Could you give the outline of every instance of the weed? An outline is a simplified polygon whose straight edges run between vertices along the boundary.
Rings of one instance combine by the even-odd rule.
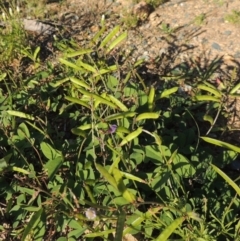
[[[139,74],[144,61],[130,63],[121,56],[121,43],[127,38],[127,33],[118,25],[109,30],[103,16],[100,25],[100,30],[82,47],[82,43],[56,37],[53,45],[58,56],[57,64],[51,57],[44,61],[40,58],[42,48],[30,45],[23,31],[16,22],[18,18],[7,9],[6,23],[10,20],[11,24],[1,31],[15,38],[1,39],[5,46],[13,46],[19,41],[13,52],[1,52],[1,64],[12,58],[27,58],[31,65],[31,71],[27,71],[23,60],[17,73],[7,65],[3,65],[0,77],[0,175],[0,204],[1,212],[0,235],[2,240],[112,240],[121,241],[127,233],[133,238],[136,233],[141,234],[141,240],[165,240],[169,239],[194,240],[237,240],[239,236],[239,208],[240,204],[239,175],[224,167],[236,160],[240,151],[239,147],[221,140],[223,130],[228,129],[218,120],[224,117],[224,109],[227,96],[238,97],[239,88],[237,69],[232,72],[230,81],[217,78],[214,84],[210,82],[212,75],[219,67],[219,58],[203,67],[194,60],[189,70],[184,64],[162,76],[158,88],[146,85],[146,80]],[[176,30],[163,23],[162,28],[167,35]],[[18,39],[15,35],[18,30],[23,35]]]
[[[232,13],[228,14],[224,17],[225,21],[235,24],[238,24],[239,26],[240,22],[240,11],[234,10],[233,9]]]
[[[9,7],[11,8],[8,8],[2,7],[2,12],[1,19],[3,24],[3,28],[0,29],[1,33],[0,42],[0,60],[4,66],[5,65],[6,65],[14,59],[18,57],[20,50],[24,48],[26,45],[26,34],[22,27],[20,19],[19,9],[16,5],[15,8]]]
[[[203,24],[206,18],[206,15],[203,13],[195,17],[194,22],[197,26],[198,24],[198,26]]]

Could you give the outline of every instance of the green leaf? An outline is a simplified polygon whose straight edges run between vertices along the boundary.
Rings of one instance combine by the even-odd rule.
[[[69,53],[64,53],[64,57],[65,56],[68,58],[72,58],[78,56],[79,56],[93,52],[93,50],[91,49],[83,49]]]
[[[127,38],[127,32],[125,32],[119,36],[110,44],[109,45],[106,52],[107,53],[109,52],[119,44],[125,39]]]
[[[104,231],[98,232],[89,233],[85,235],[84,234],[84,238],[91,238],[100,237],[111,233],[115,232],[115,229],[109,229]]]
[[[233,88],[230,92],[230,94],[234,94],[238,91],[240,87],[240,83],[237,84],[237,85],[233,87]]]
[[[120,146],[122,146],[126,144],[132,140],[138,137],[142,132],[142,128],[140,126],[138,129],[132,132],[125,137],[124,138],[119,145]]]
[[[240,189],[238,185],[230,178],[222,171],[219,168],[212,164],[210,164],[215,171],[231,186],[237,193],[240,197]]]
[[[187,178],[192,177],[195,173],[196,171],[194,167],[192,166],[187,158],[180,154],[176,154],[174,158],[173,157],[174,168],[177,173],[183,178]]]
[[[87,91],[81,88],[79,88],[79,91],[85,95],[90,97],[94,99],[96,100],[94,101],[98,101],[102,104],[105,104],[115,109],[117,109],[117,106],[110,101],[109,101],[106,99],[98,95]]]
[[[117,183],[113,176],[111,176],[107,170],[108,169],[106,169],[101,165],[96,163],[95,165],[100,174],[107,180],[105,181],[108,181],[117,191],[118,189]]]
[[[8,167],[8,163],[12,156],[12,154],[9,154],[0,159],[0,171],[1,171],[6,168]]]
[[[168,97],[172,94],[177,92],[178,91],[178,87],[173,87],[173,88],[165,90],[160,94],[159,98],[164,98]]]
[[[50,160],[44,165],[44,169],[47,171],[49,179],[51,180],[54,176],[58,170],[61,166],[63,162],[63,158],[59,156],[54,159]]]
[[[6,112],[10,115],[19,117],[28,119],[32,120],[36,119],[34,117],[28,114],[23,113],[23,112],[11,110],[9,110]]]
[[[30,138],[30,134],[28,129],[25,123],[21,123],[18,128],[17,131],[19,137],[21,137],[19,138],[23,140],[24,139],[27,137],[28,138]]]
[[[158,241],[166,241],[175,230],[175,229],[179,227],[185,219],[185,217],[181,217],[179,218],[178,218],[165,229],[155,240]]]
[[[90,72],[95,73],[98,71],[90,65],[82,62],[83,61],[78,60],[77,63],[79,65],[84,68],[84,69],[89,71]]]
[[[117,224],[116,229],[115,237],[114,241],[122,241],[123,237],[124,223],[125,223],[126,213],[123,211],[122,210],[118,216]]]
[[[207,142],[215,145],[220,146],[224,148],[227,148],[236,152],[240,153],[240,148],[231,144],[221,141],[211,138],[207,137],[202,137],[200,138]]]
[[[15,166],[13,167],[9,168],[13,171],[25,174],[28,174],[26,175],[30,174],[30,172],[22,168],[16,167]]]
[[[85,138],[87,135],[87,133],[83,130],[80,128],[72,128],[71,131],[73,134],[81,136]]]
[[[82,68],[73,63],[62,58],[59,58],[59,61],[63,64],[69,67],[78,71],[84,70]]]
[[[43,210],[42,208],[39,208],[39,210],[33,214],[26,227],[24,230],[23,234],[21,238],[21,241],[23,241],[27,240],[27,237],[34,228],[39,222],[40,221]]]
[[[127,234],[134,232],[135,228],[139,226],[143,221],[151,217],[158,212],[159,212],[160,209],[162,209],[162,207],[158,207],[154,208],[151,208],[144,214],[140,216],[138,214],[135,219],[131,221],[131,226],[124,229],[123,234],[125,236]]]
[[[110,121],[118,119],[120,119],[128,117],[133,117],[136,113],[137,112],[128,111],[123,113],[118,113],[110,115],[105,118],[105,121]]]
[[[111,32],[107,35],[101,43],[100,46],[100,48],[102,48],[108,44],[115,35],[119,32],[120,28],[120,26],[118,25],[116,26],[115,26]]]
[[[116,181],[119,192],[121,192],[122,195],[128,202],[133,203],[137,200],[136,199],[134,195],[126,188],[125,184],[124,184],[122,179],[123,175],[117,168],[113,168],[113,176]]]
[[[5,73],[4,73],[0,75],[0,82],[8,75]]]
[[[210,101],[217,102],[221,102],[221,99],[219,98],[213,97],[215,96],[205,95],[197,95],[193,98],[198,101]]]
[[[91,109],[90,105],[86,102],[78,99],[78,98],[71,97],[69,96],[65,96],[65,99],[77,104],[81,105],[87,108]]]
[[[80,80],[75,77],[69,77],[70,81],[73,83],[78,85],[87,89],[91,89],[89,85],[86,84],[84,80]]]
[[[221,92],[219,92],[216,88],[212,88],[208,86],[201,84],[200,84],[196,87],[199,89],[201,89],[207,91],[211,93],[217,97],[221,98],[220,97],[222,96]]]
[[[203,116],[204,121],[207,121],[211,124],[209,125],[213,125],[214,120],[213,119],[210,115],[204,115],[204,118]]]
[[[59,150],[55,149],[49,144],[45,142],[41,142],[40,146],[42,151],[44,155],[47,159],[52,160],[58,157],[62,157],[62,153]]]

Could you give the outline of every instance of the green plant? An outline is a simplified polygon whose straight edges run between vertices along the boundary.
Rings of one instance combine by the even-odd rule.
[[[234,24],[240,24],[240,11],[234,10],[233,10],[231,14],[229,14],[225,15],[224,19],[226,19],[224,20]]]
[[[2,6],[1,7],[2,12],[1,19],[6,27],[1,29],[0,46],[0,60],[2,64],[2,65],[6,66],[7,65],[15,59],[18,59],[20,50],[26,46],[26,35],[21,24],[20,18],[19,9],[18,7],[14,5],[8,9],[6,7]]]
[[[138,26],[139,22],[139,18],[135,15],[131,13],[126,11],[123,15],[122,20],[122,21],[125,25],[127,29],[132,28],[134,28]]]
[[[239,210],[239,181],[238,174],[224,168],[235,160],[239,151],[239,147],[221,140],[222,130],[229,131],[220,121],[225,115],[226,96],[237,97],[240,85],[236,84],[237,70],[232,73],[232,80],[215,78],[215,83],[210,83],[213,73],[220,67],[218,59],[203,67],[194,61],[191,69],[182,65],[163,75],[157,88],[147,84],[141,73],[142,60],[129,64],[125,51],[119,46],[128,36],[118,25],[108,31],[103,17],[100,30],[82,48],[76,41],[56,37],[52,47],[59,53],[58,62],[53,64],[51,58],[43,61],[40,57],[42,49],[36,46],[24,46],[19,54],[28,60],[26,65],[22,66],[23,73],[19,74],[3,69],[0,78],[0,133],[0,205],[2,213],[0,227],[1,236],[6,240],[122,240],[125,235],[140,235],[139,240],[230,240],[237,239],[239,235],[239,218],[236,214]],[[30,71],[25,69],[29,64],[33,67]],[[209,137],[214,134],[219,140]]]
[[[202,14],[199,15],[195,17],[194,22],[196,25],[202,25],[204,22],[206,18],[206,15],[202,13]]]

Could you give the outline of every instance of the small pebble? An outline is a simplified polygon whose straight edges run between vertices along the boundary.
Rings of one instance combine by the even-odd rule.
[[[227,32],[226,30],[223,34],[228,36],[231,35],[232,32],[227,30]]]
[[[221,49],[220,45],[216,43],[212,43],[212,48],[213,48],[217,50],[221,50]]]

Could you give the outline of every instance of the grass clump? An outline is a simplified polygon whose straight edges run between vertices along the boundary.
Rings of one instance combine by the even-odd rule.
[[[240,23],[240,11],[234,10],[233,9],[232,13],[228,14],[224,17],[225,21],[229,22],[230,23],[239,25]]]
[[[24,31],[20,21],[21,16],[20,15],[19,8],[15,6],[16,7],[8,7],[10,8],[2,7],[2,9],[1,20],[3,25],[2,28],[0,39],[0,59],[1,63],[5,66],[11,62],[18,57],[20,50],[26,47],[27,46],[26,35],[25,31]]]

